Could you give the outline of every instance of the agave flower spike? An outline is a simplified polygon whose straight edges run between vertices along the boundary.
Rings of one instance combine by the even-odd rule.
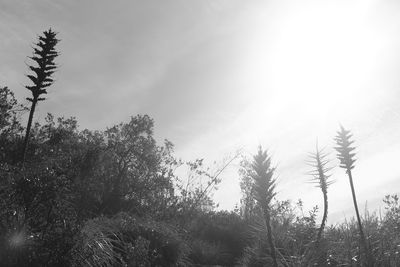
[[[318,148],[318,141],[316,144],[316,150],[314,153],[310,153],[309,158],[310,156],[309,165],[314,169],[308,173],[313,177],[310,182],[316,184],[316,186],[320,188],[323,194],[324,202],[324,211],[322,220],[318,232],[316,242],[316,247],[318,247],[322,236],[322,234],[326,224],[328,211],[328,197],[327,193],[328,191],[328,187],[334,182],[329,179],[331,175],[327,173],[333,168],[326,166],[331,162],[327,158],[328,154]]]
[[[57,66],[53,60],[58,56],[58,52],[54,49],[59,41],[56,37],[57,33],[49,29],[48,31],[44,31],[42,36],[38,36],[38,41],[35,45],[33,55],[30,59],[36,64],[28,66],[31,72],[32,73],[27,75],[33,85],[24,86],[31,92],[32,96],[26,99],[31,102],[31,106],[24,140],[22,154],[22,167],[24,164],[28,148],[29,138],[35,109],[39,101],[46,100],[42,95],[47,94],[47,89],[54,81],[52,76],[57,68]]]
[[[373,266],[374,264],[373,262],[374,260],[370,251],[363,229],[360,216],[355,192],[352,174],[352,169],[354,168],[354,164],[356,160],[354,157],[356,154],[354,153],[355,147],[352,146],[355,141],[351,140],[352,135],[350,131],[345,129],[341,124],[340,126],[340,131],[337,132],[337,135],[334,140],[336,141],[337,147],[335,147],[336,151],[338,152],[337,156],[340,162],[340,167],[345,169],[348,176],[352,194],[353,202],[356,214],[360,236],[362,246],[366,255],[367,262],[367,266]]]
[[[275,189],[275,184],[276,180],[273,176],[275,168],[271,168],[271,158],[268,156],[267,151],[263,151],[260,145],[258,152],[253,159],[252,169],[253,171],[251,175],[254,181],[255,199],[260,205],[262,209],[263,214],[267,229],[267,236],[270,248],[270,252],[272,259],[274,267],[278,267],[277,254],[274,239],[272,232],[271,220],[270,207],[270,203],[273,198],[276,194]]]

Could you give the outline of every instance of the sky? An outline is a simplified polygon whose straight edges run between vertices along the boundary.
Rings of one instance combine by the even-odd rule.
[[[314,152],[316,140],[329,154],[332,166],[336,166],[333,138],[341,123],[353,132],[357,148],[357,162],[353,175],[360,207],[378,211],[386,194],[400,193],[400,142],[400,38],[400,3],[392,0],[281,1],[253,0],[142,0],[122,1],[0,0],[0,85],[10,87],[22,103],[29,94],[25,89],[28,58],[38,35],[50,27],[58,33],[60,55],[57,59],[59,69],[55,76],[56,82],[49,89],[47,99],[38,106],[35,118],[41,122],[49,111],[57,116],[76,116],[82,129],[104,129],[137,114],[149,114],[155,121],[155,135],[158,140],[168,139],[175,144],[176,155],[186,160],[205,158],[206,163],[220,162],[240,149],[245,157],[252,157],[259,144],[268,150],[276,167],[278,199],[302,199],[306,208],[322,204],[321,192],[308,182],[311,177],[306,174],[311,168],[306,164],[308,152]],[[329,221],[333,223],[354,214],[348,181],[342,169],[333,168],[332,179],[336,181],[329,189],[330,208]],[[238,162],[234,162],[221,176],[223,180],[213,197],[221,209],[232,209],[240,199]]]

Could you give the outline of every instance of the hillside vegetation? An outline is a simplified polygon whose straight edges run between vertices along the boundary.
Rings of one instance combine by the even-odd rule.
[[[41,101],[52,101],[44,98],[53,83],[52,75],[57,68],[57,44],[56,33],[49,29],[39,37],[29,67],[30,84],[26,85],[30,107],[19,104],[12,91],[3,85],[0,91],[0,266],[244,266],[400,266],[400,203],[397,195],[382,196],[385,207],[384,214],[367,213],[363,216],[359,213],[352,173],[355,163],[352,133],[341,126],[335,139],[340,165],[344,170],[342,179],[349,179],[349,192],[353,198],[355,218],[333,226],[328,226],[330,173],[334,163],[318,146],[310,156],[310,178],[320,192],[324,205],[305,212],[301,201],[280,200],[274,189],[278,176],[268,152],[260,147],[254,158],[243,158],[240,171],[242,196],[237,201],[241,203],[232,211],[216,211],[211,195],[220,181],[220,175],[227,166],[241,155],[236,155],[225,161],[215,171],[208,168],[201,159],[190,161],[175,158],[173,144],[166,139],[161,145],[154,138],[154,121],[147,115],[132,116],[129,121],[113,125],[103,131],[80,130],[76,118],[55,118],[49,113],[43,122],[34,122],[35,108]],[[176,169],[184,166],[189,171],[186,177],[177,176]],[[23,123],[28,112],[27,125]],[[319,211],[322,219],[317,221]]]

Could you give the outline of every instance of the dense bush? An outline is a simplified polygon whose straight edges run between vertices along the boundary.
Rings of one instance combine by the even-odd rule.
[[[191,248],[190,259],[195,263],[207,265],[214,265],[233,266],[238,258],[241,256],[243,250],[246,245],[246,236],[247,226],[238,214],[231,212],[210,212],[202,215],[192,222],[192,223],[188,229],[190,233],[191,243]]]
[[[357,221],[353,218],[337,225],[328,227],[325,231],[316,256],[313,250],[313,246],[317,233],[316,218],[317,210],[314,209],[305,214],[301,210],[301,202],[293,205],[288,201],[277,201],[273,207],[274,217],[274,229],[276,244],[281,256],[281,263],[290,266],[346,266],[359,265],[363,256],[360,246]],[[368,211],[363,219],[363,223],[374,257],[374,266],[398,266],[400,262],[400,240],[399,235],[400,218],[399,214],[400,206],[397,194],[384,197],[385,211],[384,216],[379,216],[375,213],[369,214]],[[239,263],[248,266],[264,266],[270,264],[271,259],[268,253],[268,243],[266,239],[265,227],[261,218],[254,216],[250,223],[250,232],[246,235],[254,242],[245,248]]]
[[[188,247],[178,232],[169,225],[148,219],[139,218],[125,213],[120,213],[111,218],[101,217],[87,221],[80,231],[72,255],[73,266],[183,266],[187,264],[186,256],[188,252]]]
[[[132,117],[128,123],[122,123],[102,131],[79,130],[75,118],[55,118],[49,113],[43,124],[37,123],[32,127],[24,165],[20,165],[24,129],[19,122],[17,114],[26,110],[16,102],[11,91],[6,88],[0,88],[2,109],[0,139],[0,214],[1,263],[10,266],[64,266],[86,264],[101,265],[101,258],[105,265],[124,264],[132,266],[166,266],[186,263],[191,235],[190,225],[213,205],[207,192],[195,187],[183,190],[183,186],[173,171],[183,163],[173,157],[173,145],[167,141],[161,146],[157,145],[153,135],[153,120],[145,115]],[[194,178],[208,177],[211,186],[218,183],[217,176],[213,176],[203,169],[201,160],[186,163]],[[105,243],[99,247],[93,246],[100,236]],[[240,222],[240,218],[236,216],[236,222]]]

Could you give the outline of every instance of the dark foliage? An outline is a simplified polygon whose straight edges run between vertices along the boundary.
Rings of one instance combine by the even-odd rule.
[[[31,132],[30,145],[27,150],[24,168],[20,168],[18,162],[18,151],[21,146],[23,130],[17,119],[18,105],[8,88],[2,88],[2,131],[0,137],[0,143],[2,154],[0,165],[0,181],[1,217],[0,222],[1,262],[9,266],[68,266],[72,264],[79,265],[76,251],[93,253],[92,263],[97,266],[95,259],[102,256],[104,261],[110,263],[109,255],[101,250],[92,250],[90,237],[96,238],[101,233],[103,224],[112,224],[119,234],[118,238],[125,240],[123,244],[125,252],[120,255],[128,266],[143,266],[138,260],[136,246],[146,255],[142,260],[151,266],[167,266],[185,262],[188,249],[186,244],[187,232],[180,227],[177,231],[174,225],[187,226],[191,224],[191,220],[181,223],[182,218],[189,213],[193,215],[202,213],[201,205],[207,202],[208,196],[202,190],[192,196],[183,197],[175,192],[181,186],[175,186],[178,180],[173,171],[181,164],[173,155],[173,145],[167,140],[162,146],[158,146],[153,136],[153,121],[150,117],[139,115],[131,118],[129,122],[116,125],[102,132],[85,130],[80,131],[74,118],[55,118],[49,113],[43,125],[36,122]],[[198,175],[205,175],[198,164],[190,163],[191,170]],[[112,252],[120,249],[113,240],[110,244]],[[85,236],[93,225],[95,233]],[[152,254],[155,249],[158,255]]]
[[[240,257],[247,243],[246,238],[247,225],[238,214],[226,212],[211,212],[202,215],[197,220],[193,221],[188,229],[191,234],[190,239],[191,248],[190,259],[198,264],[209,265],[233,266]]]
[[[142,218],[123,213],[119,213],[111,218],[101,217],[90,220],[88,220],[82,228],[77,238],[76,244],[72,251],[72,266],[175,266],[179,265],[183,266],[187,263],[186,256],[188,251],[188,247],[178,232],[172,226],[149,219]]]

